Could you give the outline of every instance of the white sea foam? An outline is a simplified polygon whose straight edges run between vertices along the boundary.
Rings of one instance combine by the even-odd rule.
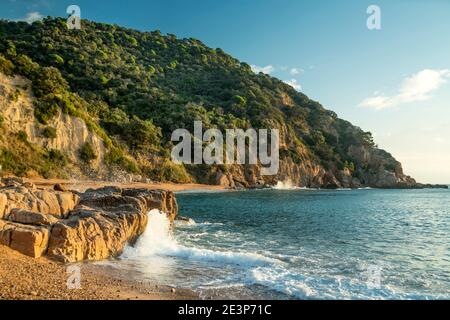
[[[267,189],[270,190],[306,190],[315,191],[320,190],[319,188],[315,188],[301,187],[297,186],[293,183],[291,179],[288,179],[284,181],[278,181],[276,185],[272,186],[271,189]]]
[[[220,264],[229,264],[248,267],[257,266],[262,266],[278,262],[274,259],[268,258],[262,255],[255,253],[227,251],[218,251],[202,248],[188,247],[180,244],[173,238],[170,228],[170,222],[165,214],[156,209],[151,211],[147,214],[149,219],[147,228],[143,235],[138,240],[134,247],[128,246],[125,249],[122,258],[127,259],[142,259],[149,258],[153,256],[168,256],[181,258],[198,261],[203,261]]]
[[[375,290],[366,288],[366,283],[361,280],[335,276],[322,277],[305,275],[288,268],[289,261],[295,257],[266,252],[262,254],[246,252],[212,250],[203,248],[190,247],[178,243],[171,233],[170,222],[165,214],[157,210],[153,210],[148,213],[149,220],[147,229],[139,239],[134,247],[127,246],[121,258],[130,261],[138,260],[145,263],[146,259],[164,259],[164,257],[173,257],[220,266],[230,265],[243,269],[242,273],[229,274],[229,278],[196,284],[201,288],[208,289],[212,288],[225,290],[229,288],[252,285],[259,285],[264,286],[271,290],[302,299],[333,299],[337,297],[344,299],[381,299],[401,297],[407,299],[415,297],[397,294],[394,289],[387,287]],[[165,265],[155,272],[162,274],[171,269]],[[150,273],[159,267],[152,264]]]
[[[175,226],[186,227],[184,226],[192,227],[197,225],[195,221],[193,219],[189,218],[186,220],[175,220],[174,222]]]
[[[278,267],[258,267],[250,270],[246,280],[250,284],[257,284],[265,286],[273,290],[300,298],[304,299],[307,298],[313,298],[318,294],[314,289],[307,285],[304,277],[297,274],[293,274],[284,268]]]
[[[279,181],[278,180],[277,185],[273,186],[272,189],[279,190],[292,190],[299,189],[299,187],[295,186],[291,179],[288,179],[284,181]]]

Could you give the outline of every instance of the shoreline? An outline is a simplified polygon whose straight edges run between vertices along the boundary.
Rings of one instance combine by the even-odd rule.
[[[0,300],[199,300],[200,298],[198,294],[188,289],[175,288],[154,283],[139,281],[127,277],[123,272],[112,267],[97,265],[91,262],[87,262],[76,264],[61,264],[45,258],[34,259],[21,254],[5,246],[0,245],[0,290]],[[79,265],[81,273],[81,289],[67,289],[67,280],[70,275],[67,271],[67,266]]]
[[[149,183],[151,184],[135,182],[130,183],[112,182],[105,181],[83,180],[48,179],[40,178],[24,178],[25,181],[31,182],[38,187],[52,189],[55,184],[60,184],[68,189],[83,192],[91,188],[96,189],[108,186],[115,186],[123,188],[131,188],[135,189],[142,188],[146,188],[152,190],[163,190],[175,192],[186,191],[225,191],[229,189],[219,185],[192,184],[194,183],[185,184],[165,183]]]
[[[31,182],[40,188],[53,189],[54,185],[59,184],[68,189],[80,192],[84,192],[88,189],[97,189],[109,186],[115,186],[123,188],[133,188],[131,189],[146,188],[152,190],[164,190],[171,191],[175,193],[185,193],[199,191],[211,192],[218,191],[240,191],[240,189],[232,189],[219,185],[212,185],[189,183],[184,184],[170,183],[151,183],[133,182],[129,183],[88,180],[77,180],[34,178],[24,178],[24,181]],[[435,189],[449,189],[450,185],[442,184],[419,184],[415,187],[406,188],[400,187],[379,188],[375,187],[345,188],[310,188],[306,187],[278,188],[274,186],[267,188],[244,188],[241,190],[318,190],[322,191],[343,190],[363,190],[368,189],[391,190],[412,190]]]

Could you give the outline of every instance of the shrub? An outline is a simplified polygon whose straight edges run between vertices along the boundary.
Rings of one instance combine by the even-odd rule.
[[[180,183],[187,183],[191,181],[191,180],[183,165],[179,165],[174,163],[169,160],[164,160],[164,162],[158,165],[151,169],[147,168],[143,171],[147,175],[153,180],[160,181],[164,181]]]
[[[53,149],[52,149],[48,151],[47,158],[48,160],[59,167],[63,167],[66,166],[68,161],[66,156],[59,150]]]
[[[25,142],[25,143],[28,142],[28,137],[26,132],[21,130],[17,133],[17,134],[20,141]]]
[[[49,139],[55,139],[57,136],[57,132],[55,128],[51,127],[45,127],[42,132],[42,136]]]
[[[87,163],[89,163],[94,160],[97,159],[97,155],[91,143],[87,142],[86,142],[79,152],[81,160]]]
[[[156,127],[151,120],[142,120],[134,115],[128,123],[124,123],[122,126],[121,131],[122,136],[127,143],[132,149],[137,150],[147,150],[156,149],[160,145],[161,139],[161,132],[160,128]]]
[[[16,154],[9,150],[0,150],[0,163],[2,167],[2,169],[6,172],[12,173],[18,176],[22,175],[26,172],[27,168],[23,161],[21,161],[22,159],[16,155]]]
[[[110,152],[105,155],[105,163],[108,165],[116,165],[130,173],[139,173],[140,171],[135,161],[126,157],[123,152],[123,151],[118,148],[112,148]]]
[[[0,54],[0,72],[5,74],[8,75],[12,75],[14,68],[14,64],[9,60],[4,57],[4,56]]]
[[[14,102],[17,102],[19,98],[20,94],[20,91],[21,90],[17,89],[10,95],[10,100]]]
[[[50,58],[52,62],[53,63],[57,65],[61,65],[64,64],[64,59],[60,56],[56,54],[52,54],[50,57]]]
[[[38,64],[32,61],[28,56],[24,55],[20,55],[15,61],[16,71],[20,74],[29,78],[32,78],[40,68]]]
[[[39,101],[36,106],[34,112],[35,117],[38,121],[39,122],[43,124],[47,124],[49,120],[58,115],[59,111],[59,106],[53,101]]]
[[[53,67],[44,67],[37,72],[36,76],[33,80],[33,90],[35,94],[38,98],[45,96],[49,94],[61,94],[65,93],[68,89],[68,84],[61,74],[59,70]]]

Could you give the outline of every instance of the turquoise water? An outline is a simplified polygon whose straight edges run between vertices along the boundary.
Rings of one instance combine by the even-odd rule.
[[[167,223],[157,215],[151,216],[152,226],[138,242],[135,248],[127,248],[120,261],[123,267],[130,268],[137,277],[196,290],[205,298],[314,299],[450,299],[450,190],[365,190],[318,191],[298,190],[271,190],[213,193],[186,193],[177,195],[181,215],[194,219],[190,224],[178,224],[173,234],[166,237]]]

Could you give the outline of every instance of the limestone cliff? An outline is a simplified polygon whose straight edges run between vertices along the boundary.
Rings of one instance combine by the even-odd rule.
[[[46,151],[53,150],[57,150],[67,158],[69,166],[64,171],[64,167],[58,175],[64,175],[70,177],[77,177],[89,175],[89,171],[82,169],[86,167],[80,159],[80,151],[87,142],[92,146],[97,157],[90,162],[89,166],[90,170],[99,170],[104,167],[103,160],[106,152],[103,140],[90,130],[82,119],[59,112],[57,116],[49,120],[46,125],[41,124],[36,120],[34,112],[35,108],[36,100],[31,89],[31,81],[19,76],[10,77],[0,73],[0,106],[1,128],[2,134],[0,138],[0,146],[4,150],[17,150],[17,142],[34,146]],[[45,130],[50,127],[54,131],[51,136],[46,136]],[[19,134],[22,135],[20,141],[14,138]],[[31,152],[38,153],[38,150],[31,148]],[[27,173],[33,175],[32,171]]]

